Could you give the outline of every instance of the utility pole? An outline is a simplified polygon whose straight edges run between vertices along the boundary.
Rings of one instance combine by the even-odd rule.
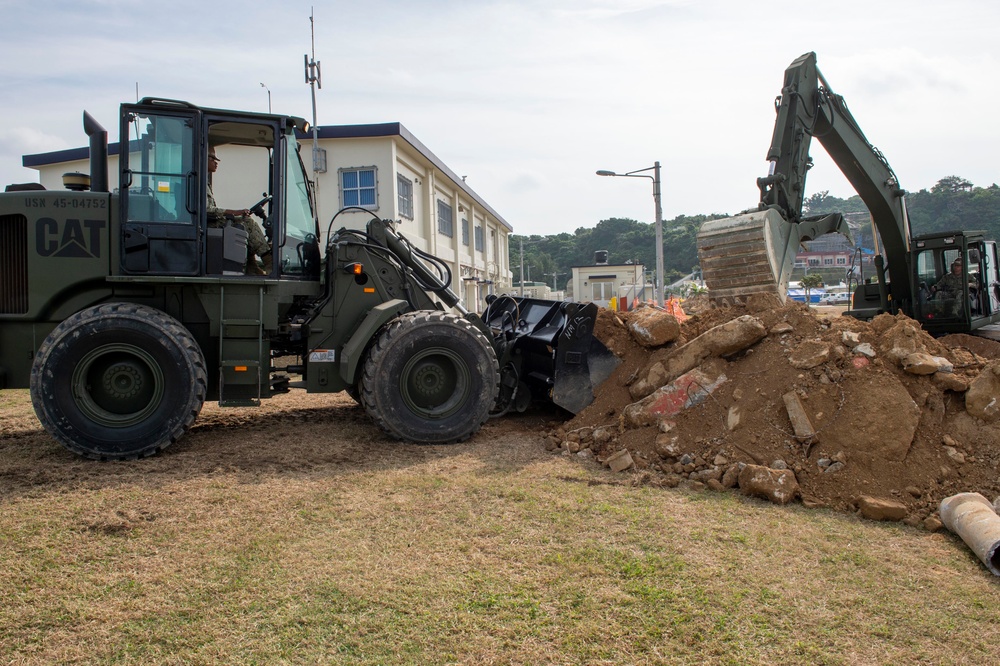
[[[553,277],[553,292],[558,291],[557,286],[557,278],[562,275],[564,275],[565,274],[555,272],[550,274],[545,274],[546,277],[551,276]]]

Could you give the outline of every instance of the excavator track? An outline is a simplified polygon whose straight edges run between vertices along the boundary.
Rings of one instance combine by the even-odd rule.
[[[697,246],[703,278],[709,291],[709,298],[713,305],[725,307],[745,303],[749,297],[762,294],[773,294],[784,302],[786,294],[784,283],[780,278],[780,265],[775,254],[775,245],[767,214],[763,212],[754,212],[704,223],[697,237]]]

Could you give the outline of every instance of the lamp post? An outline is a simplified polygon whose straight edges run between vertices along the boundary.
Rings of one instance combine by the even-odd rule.
[[[271,92],[267,86],[262,82],[259,85],[267,91],[268,101],[268,112],[270,115],[271,111]]]
[[[663,241],[661,195],[660,162],[656,161],[654,166],[624,173],[618,173],[608,170],[599,170],[595,173],[600,176],[611,176],[649,178],[653,181],[653,193],[655,209],[656,259],[656,295],[658,306],[663,307],[665,302],[664,297]],[[653,171],[653,176],[642,172]]]

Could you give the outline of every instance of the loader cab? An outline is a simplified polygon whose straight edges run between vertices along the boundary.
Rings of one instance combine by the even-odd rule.
[[[935,234],[914,238],[912,242],[912,258],[914,289],[914,316],[932,333],[966,332],[1000,320],[1000,279],[998,275],[998,256],[996,242],[985,240],[978,231],[950,234]]]
[[[248,225],[253,224],[265,235],[273,260],[268,278],[319,280],[319,236],[309,184],[295,137],[296,119],[268,114],[255,114],[200,108],[184,102],[146,98],[137,104],[122,106],[120,168],[121,272],[132,275],[255,277],[247,262],[259,262],[247,248]],[[210,192],[219,208],[235,210],[251,209],[259,214],[250,221],[209,216],[208,201]],[[222,158],[214,174],[209,169],[210,150]]]

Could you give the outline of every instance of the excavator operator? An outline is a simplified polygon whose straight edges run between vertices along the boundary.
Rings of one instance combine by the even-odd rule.
[[[952,262],[950,272],[946,274],[931,287],[932,296],[936,300],[950,300],[954,302],[954,307],[958,310],[955,314],[961,314],[963,287],[963,259],[959,257]],[[972,296],[978,287],[978,283],[975,276],[970,273],[968,285]]]

